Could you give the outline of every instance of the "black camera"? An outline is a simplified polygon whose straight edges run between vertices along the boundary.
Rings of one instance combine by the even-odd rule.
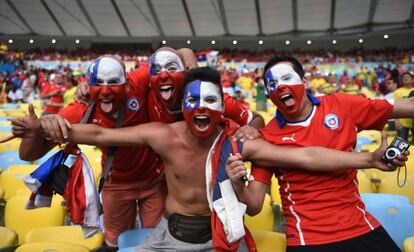
[[[390,163],[390,164],[394,165],[393,159],[394,160],[398,155],[402,154],[406,151],[407,151],[410,146],[408,142],[407,142],[403,139],[399,137],[395,137],[397,138],[394,138],[390,145],[388,147],[384,154],[383,159],[386,163]]]

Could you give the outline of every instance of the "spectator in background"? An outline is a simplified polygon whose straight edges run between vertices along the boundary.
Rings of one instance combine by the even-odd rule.
[[[65,91],[65,87],[63,85],[63,75],[59,72],[50,75],[50,83],[45,86],[44,87],[41,93],[41,98],[45,100],[47,100],[45,104],[44,113],[43,111],[42,115],[51,114],[57,114],[62,109],[64,104],[64,100],[63,95]]]
[[[26,73],[26,77],[22,84],[21,88],[23,96],[23,102],[27,103],[31,102],[35,99],[34,92],[34,85],[35,79],[32,83],[33,78],[31,78],[31,74],[30,73]]]
[[[403,76],[403,82],[402,80],[403,86],[394,91],[394,98],[396,101],[408,98],[411,92],[414,91],[413,84],[413,78],[412,76],[409,72],[405,72]],[[407,141],[409,136],[409,131],[411,131],[411,135],[414,136],[413,123],[412,119],[400,119],[396,120],[396,128],[398,132],[398,136],[402,138]],[[396,82],[395,78],[394,81]]]
[[[256,77],[256,110],[259,111],[263,111],[267,112],[267,96],[263,79],[260,77]]]
[[[353,95],[360,95],[360,86],[356,84],[356,78],[354,77],[348,79],[348,83],[342,86],[342,93]]]
[[[349,78],[348,74],[346,70],[344,70],[342,75],[340,76],[339,83],[342,85],[344,85],[349,82]]]
[[[316,71],[316,73],[314,77],[311,82],[311,87],[312,93],[320,93],[318,92],[322,89],[320,87],[327,83],[324,77],[322,76],[320,71]]]
[[[16,103],[23,102],[23,94],[22,90],[18,88],[14,85],[13,86],[12,84],[11,89],[8,93],[7,100],[10,103]]]
[[[251,74],[247,68],[244,68],[242,71],[242,76],[241,76],[237,79],[236,83],[241,89],[247,98],[252,98],[252,96],[254,85],[253,78],[252,80]],[[235,88],[235,92],[237,91]]]
[[[249,103],[245,101],[245,97],[243,93],[243,90],[238,86],[236,86],[235,89],[235,94],[234,98],[244,107],[242,108],[249,109],[250,109],[250,105]]]

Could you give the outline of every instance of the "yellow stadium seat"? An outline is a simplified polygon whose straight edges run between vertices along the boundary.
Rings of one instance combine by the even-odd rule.
[[[272,204],[276,204],[280,206],[282,205],[281,200],[279,189],[278,181],[275,176],[272,176],[271,182],[270,191],[271,196]]]
[[[274,223],[274,212],[271,203],[270,195],[266,194],[261,212],[255,216],[251,216],[245,215],[245,223],[248,228],[251,229],[270,231],[274,230],[273,229]]]
[[[73,251],[80,252],[89,252],[89,249],[83,246],[74,244],[67,243],[49,242],[41,242],[37,243],[30,243],[24,244],[18,247],[15,251],[16,252],[58,252],[75,252]]]
[[[79,147],[82,151],[87,157],[93,171],[95,182],[97,186],[98,186],[100,178],[102,173],[101,158],[101,151],[97,148],[94,146],[83,145],[79,145]]]
[[[286,251],[286,238],[284,234],[282,233],[274,232],[259,230],[250,230],[251,233],[255,241],[256,245],[258,251],[263,252],[282,252]]]
[[[20,138],[16,138],[4,143],[0,144],[0,153],[5,151],[14,150],[19,150],[20,142],[21,144],[21,140]],[[7,135],[11,134],[12,133],[8,133]]]
[[[7,170],[10,171],[16,172],[20,172],[24,173],[28,172],[30,173],[34,171],[39,165],[33,164],[18,164],[14,165],[10,165]]]
[[[412,237],[410,237],[404,240],[403,245],[403,251],[406,252],[414,252],[414,236]]]
[[[18,235],[18,240],[20,244],[24,243],[27,232],[35,228],[45,227],[52,226],[60,226],[64,224],[64,210],[61,205],[63,198],[58,195],[54,195],[52,202],[51,207],[46,207],[35,209],[25,209],[25,206],[28,200],[28,196],[15,196],[9,199],[6,205],[5,210],[5,226],[16,231]]]
[[[13,245],[16,244],[17,240],[17,236],[16,232],[8,228],[0,226],[0,248]]]
[[[381,181],[378,192],[380,193],[397,194],[407,196],[411,201],[413,205],[414,203],[414,175],[408,175],[406,180],[406,184],[402,187],[399,187],[397,182],[397,178],[396,177],[392,177],[386,178],[382,180]],[[402,184],[404,176],[403,173],[400,173],[400,184]]]
[[[377,192],[377,188],[376,187],[367,176],[363,171],[358,170],[357,176],[358,182],[358,188],[360,193],[373,193]]]
[[[25,189],[27,188],[23,181],[24,178],[32,172],[35,168],[35,166],[16,166],[9,170],[5,171],[0,174],[0,186],[4,191],[4,199],[7,200],[15,195],[18,190],[23,188]]]
[[[91,250],[103,245],[104,239],[102,232],[98,232],[88,239],[84,239],[82,230],[80,226],[53,226],[55,227],[50,227],[36,228],[31,230],[26,234],[25,239],[25,243],[42,242],[62,242],[75,244],[84,246]]]

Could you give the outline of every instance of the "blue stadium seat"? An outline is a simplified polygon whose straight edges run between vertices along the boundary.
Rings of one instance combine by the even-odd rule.
[[[374,143],[373,142],[370,138],[363,136],[358,136],[357,139],[356,150],[360,150],[362,146],[370,144]]]
[[[393,194],[373,193],[361,193],[361,198],[365,205],[369,205],[378,203],[378,202],[382,203],[399,204],[403,204],[410,205],[410,200],[408,197],[401,195]]]
[[[21,164],[31,164],[31,163],[20,159],[18,151],[7,151],[0,153],[0,166],[4,172],[10,165]]]
[[[1,107],[1,109],[6,110],[17,109],[19,108],[19,104],[9,103],[5,103],[7,104],[3,104]]]
[[[149,233],[150,233],[155,229],[151,228],[143,228],[141,229],[136,229],[125,231],[120,234],[118,238],[118,245],[119,249],[127,248],[137,246],[143,243],[146,239]]]
[[[8,116],[0,116],[0,120],[4,121],[11,120],[12,120],[12,117]]]
[[[12,128],[11,126],[5,125],[0,125],[0,132],[11,132]]]
[[[378,202],[378,203],[367,205],[367,211],[371,213],[381,224],[386,230],[391,237],[398,246],[402,249],[403,245],[403,241],[407,238],[414,235],[414,206],[410,205],[394,203],[384,203]]]

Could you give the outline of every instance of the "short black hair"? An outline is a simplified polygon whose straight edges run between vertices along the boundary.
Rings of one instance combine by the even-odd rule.
[[[304,76],[304,70],[302,65],[296,58],[287,56],[274,56],[268,61],[264,68],[264,73],[266,73],[271,67],[280,62],[285,62],[283,61],[289,62],[292,64],[293,68],[298,75],[299,75],[302,80]]]
[[[223,97],[223,92],[221,84],[221,76],[219,71],[210,67],[198,67],[200,68],[195,68],[188,71],[184,77],[184,83],[183,92],[187,91],[186,90],[186,88],[188,84],[196,80],[204,81],[206,82],[210,82],[214,84],[218,87],[221,97]],[[182,97],[184,97],[184,93],[183,93]]]

